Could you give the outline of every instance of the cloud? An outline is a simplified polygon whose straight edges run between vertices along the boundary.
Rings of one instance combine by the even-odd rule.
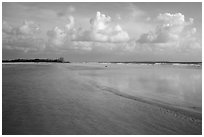
[[[180,13],[171,14],[169,13],[165,13],[163,14],[159,14],[155,20],[159,23],[158,24],[154,30],[150,31],[147,33],[142,34],[138,40],[137,41],[138,44],[142,45],[147,44],[152,48],[160,50],[164,50],[166,48],[168,49],[173,48],[178,50],[185,51],[195,49],[200,49],[201,45],[199,41],[196,37],[196,29],[194,26],[192,29],[192,26],[194,21],[191,17],[187,22],[185,19],[184,15]]]
[[[55,46],[59,47],[63,46],[67,43],[71,42],[72,38],[72,34],[74,38],[75,34],[75,32],[73,26],[74,28],[74,18],[73,16],[69,16],[67,19],[67,25],[66,23],[63,29],[56,26],[56,27],[51,30],[50,29],[47,33],[48,39],[48,44],[54,47]]]
[[[73,45],[75,45],[71,48],[74,49],[79,49],[89,51],[93,51],[98,53],[103,52],[115,52],[119,53],[128,52],[135,51],[133,50],[135,47],[135,43],[134,41],[130,41],[121,43],[109,43],[111,42],[107,43],[99,42],[81,41],[73,41]]]
[[[198,30],[194,27],[195,28],[188,29],[183,35],[182,34],[180,39],[179,41],[180,47],[181,47],[183,51],[195,50],[199,49],[199,51],[202,47],[201,44],[202,42],[195,36],[197,31]]]
[[[51,30],[47,31],[48,40],[46,45],[55,49],[64,49],[69,50],[69,49],[89,51],[130,51],[138,53],[140,51],[144,52],[146,50],[150,52],[154,50],[162,51],[166,49],[170,50],[172,48],[176,49],[179,48],[183,51],[186,48],[190,49],[195,49],[201,47],[195,36],[196,32],[196,27],[191,27],[193,23],[193,19],[190,18],[187,22],[184,17],[181,13],[171,14],[169,13],[159,14],[156,19],[157,25],[153,30],[147,33],[143,33],[137,40],[130,39],[128,33],[117,23],[111,20],[111,17],[101,13],[102,12],[97,12],[95,17],[90,19],[90,29],[84,29],[80,27],[76,28],[75,21],[75,17],[71,16],[66,17],[67,22],[64,25],[64,27],[59,27],[57,26]],[[152,18],[149,22],[153,20]]]
[[[25,52],[31,51],[35,51],[37,52],[45,48],[44,41],[43,39],[37,39],[29,37],[25,38],[26,37],[19,38],[21,37],[18,37],[14,38],[3,40],[3,46],[4,44],[3,48],[11,50],[15,49],[24,51]]]
[[[64,44],[66,40],[67,35],[65,31],[57,27],[54,28],[54,29],[47,32],[48,40],[49,43],[55,45],[55,46],[59,46],[64,45]]]
[[[115,43],[121,43],[126,42],[130,40],[128,33],[122,29],[122,27],[114,22],[111,21],[111,17],[106,15],[99,12],[97,12],[95,17],[90,19],[90,29],[75,28],[75,24],[74,17],[69,15],[68,19],[68,23],[64,25],[64,28],[56,27],[53,29],[47,32],[48,40],[48,45],[59,47],[67,47],[73,49],[78,49],[81,47],[84,49],[89,50],[93,48],[93,44],[89,44],[91,46],[84,46],[84,47],[78,45],[81,45],[81,43],[85,43],[85,45],[89,45],[86,43],[98,42]]]
[[[44,41],[43,39],[38,37],[39,32],[40,34],[40,29],[38,25],[35,22],[31,21],[24,21],[23,24],[17,27],[15,27],[11,26],[8,22],[3,20],[2,29],[2,42],[3,48],[10,49],[15,49],[22,50],[26,52],[31,50],[34,51],[40,50],[44,49],[45,45],[44,46]]]
[[[40,32],[40,30],[39,25],[32,21],[29,21],[25,20],[21,26],[15,27],[11,26],[8,22],[3,20],[3,22],[2,29],[3,33],[10,35],[35,35],[35,34]]]
[[[157,18],[157,20],[159,23],[155,29],[155,30],[149,32],[142,35],[141,36],[138,41],[140,43],[166,43],[170,41],[174,41],[179,40],[181,34],[186,26],[193,24],[193,20],[191,17],[188,22],[186,21],[185,20],[184,15],[183,15],[180,13],[173,14],[167,13],[163,13],[165,14],[159,14]]]
[[[71,30],[73,27],[75,23],[74,21],[74,17],[73,16],[69,16],[68,19],[68,23],[66,24],[66,28],[67,30]]]
[[[91,29],[81,33],[80,34],[78,38],[77,36],[75,40],[79,41],[82,40],[86,39],[88,41],[105,42],[125,42],[130,40],[128,33],[122,29],[122,27],[114,22],[112,22],[111,17],[101,13],[102,12],[97,12],[95,17],[90,19],[90,21]]]
[[[38,25],[32,21],[24,21],[23,25],[18,28],[19,32],[20,33],[24,35],[34,35],[34,34],[39,32],[40,30],[40,29]]]
[[[7,34],[12,33],[13,28],[8,22],[3,20],[2,27],[2,32],[5,33],[9,33]]]

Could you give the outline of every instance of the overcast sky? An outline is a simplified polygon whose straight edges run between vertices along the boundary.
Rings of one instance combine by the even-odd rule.
[[[3,3],[2,11],[2,53],[3,59],[24,58],[50,58],[63,57],[67,60],[72,61],[202,61],[202,3],[150,3],[145,3]]]

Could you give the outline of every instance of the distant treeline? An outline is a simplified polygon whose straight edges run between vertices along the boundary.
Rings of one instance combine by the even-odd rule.
[[[17,59],[7,60],[3,60],[1,61],[6,63],[7,62],[38,62],[36,63],[41,62],[48,62],[63,63],[71,63],[68,61],[64,61],[64,58],[60,57],[62,58],[54,59]]]
[[[98,62],[101,63],[122,63],[126,64],[130,63],[135,64],[191,64],[200,65],[203,63],[201,62],[178,62],[164,61],[135,61],[125,62],[121,62],[117,61],[119,62]]]

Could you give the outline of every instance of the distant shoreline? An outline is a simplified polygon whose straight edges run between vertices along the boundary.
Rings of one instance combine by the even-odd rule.
[[[64,61],[64,59],[60,58],[58,59],[16,59],[6,60],[2,60],[2,63],[91,63],[108,64],[142,64],[159,65],[163,65],[167,64],[174,65],[197,65],[202,66],[202,62],[180,62],[176,61],[178,62],[172,61],[123,61],[119,62],[121,61],[109,62],[76,62]]]
[[[101,63],[113,63],[117,64],[118,63],[129,64],[127,63],[134,64],[195,64],[202,65],[202,62],[177,62],[163,61],[134,61],[130,62],[98,62]]]
[[[68,61],[64,61],[64,58],[60,57],[62,58],[54,59],[14,59],[6,60],[2,60],[2,63],[29,63],[27,62],[31,63],[33,62],[34,63],[71,63]]]
[[[47,64],[76,64],[74,63],[81,64],[98,64],[105,65],[105,67],[108,67],[110,65],[115,65],[113,64],[118,65],[143,65],[160,66],[167,66],[184,67],[191,67],[202,68],[202,62],[168,62],[166,63],[162,62],[164,63],[158,62],[132,62],[134,63],[126,62],[121,62],[123,63],[119,62],[115,63],[114,61],[114,63],[110,62],[102,62],[104,63],[100,62],[30,62],[32,61],[28,62],[3,62],[2,60],[2,66],[3,64],[5,65],[9,64],[13,65],[18,64],[34,64],[32,65],[42,64],[46,65]]]

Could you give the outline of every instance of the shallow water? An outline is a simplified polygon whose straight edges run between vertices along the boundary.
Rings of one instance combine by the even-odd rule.
[[[81,73],[81,75],[86,77],[100,85],[117,89],[121,92],[134,96],[147,98],[178,106],[189,108],[201,112],[202,106],[202,69],[200,68],[180,66],[177,67],[169,65],[144,65],[128,64],[130,65],[122,64],[118,64],[114,65],[109,65],[107,69],[103,70],[91,71],[86,70],[85,72]]]
[[[201,75],[202,71],[200,68],[188,67],[179,67],[164,65],[138,65],[110,64],[105,66],[104,64],[52,64],[41,63],[37,64],[2,64],[2,130],[3,134],[201,134],[201,125],[185,119],[160,110],[158,106],[130,100],[96,88],[95,85],[109,87],[132,96],[156,100],[161,102],[193,109],[201,113],[202,99],[202,87],[201,83],[202,79]]]

